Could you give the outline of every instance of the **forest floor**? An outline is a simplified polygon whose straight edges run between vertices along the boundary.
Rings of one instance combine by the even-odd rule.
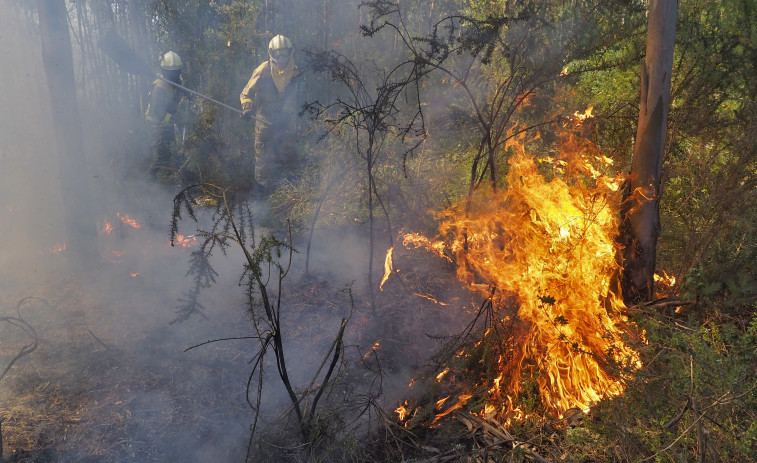
[[[238,286],[238,275],[225,275],[203,300],[207,310],[186,322],[174,323],[176,302],[186,284],[163,276],[167,266],[184,269],[186,254],[175,257],[151,253],[160,264],[144,265],[134,273],[131,260],[105,264],[93,277],[53,271],[34,280],[11,275],[0,282],[0,317],[23,319],[36,332],[37,348],[17,360],[0,380],[0,424],[3,462],[62,462],[245,461],[255,416],[247,400],[255,395],[248,390],[251,360],[260,348],[247,310],[243,287]],[[460,391],[442,390],[433,384],[435,355],[447,340],[460,333],[480,309],[482,300],[455,283],[454,272],[442,259],[430,259],[423,251],[396,249],[392,276],[375,293],[377,305],[374,311],[365,292],[345,281],[344,274],[297,275],[286,280],[281,314],[290,379],[298,392],[311,383],[316,367],[322,363],[343,319],[350,319],[344,336],[344,360],[352,366],[340,379],[347,383],[339,392],[375,397],[380,410],[379,426],[356,434],[363,439],[353,453],[338,453],[339,460],[313,458],[309,461],[491,461],[590,461],[593,450],[579,446],[596,438],[589,423],[604,418],[595,427],[613,426],[611,404],[603,414],[540,418],[509,428],[459,409],[436,422],[436,400]],[[307,462],[308,456],[265,439],[290,404],[272,363],[268,363],[258,444],[269,445],[266,455],[277,455],[281,462]],[[0,368],[5,368],[32,339],[18,325],[0,322]],[[425,418],[403,423],[394,410],[408,399]],[[352,399],[333,394],[325,406],[338,406]],[[616,452],[605,447],[597,455]],[[349,423],[352,417],[345,413],[340,418]]]
[[[249,428],[250,414],[244,399],[245,359],[233,343],[220,343],[196,352],[184,352],[192,338],[180,339],[167,324],[155,323],[149,330],[128,320],[135,299],[122,301],[116,308],[104,296],[105,288],[84,287],[68,275],[43,282],[33,297],[17,295],[14,299],[3,299],[4,316],[23,318],[39,336],[37,348],[17,361],[0,383],[0,415],[5,461],[63,462],[214,461],[239,459],[244,453],[244,437]],[[0,352],[4,367],[31,340],[11,324],[2,324]],[[121,321],[97,316],[109,311],[122,311]]]
[[[176,294],[150,278],[150,268],[142,275],[129,274],[122,264],[106,264],[95,277],[52,271],[29,286],[28,281],[5,279],[0,294],[1,316],[21,319],[32,327],[37,337],[36,349],[17,359],[0,382],[0,420],[4,462],[117,462],[178,461],[244,461],[254,416],[246,398],[250,361],[257,347],[253,341],[237,339],[203,344],[210,340],[254,335],[244,304],[243,291],[235,284],[216,289],[204,317],[171,325]],[[374,314],[365,297],[354,297],[352,308],[338,277],[303,278],[290,282],[283,312],[292,381],[298,386],[306,383],[337,333],[340,319],[350,317],[345,337],[346,356],[359,363],[362,355],[379,352],[384,380],[383,399],[391,410],[406,392],[410,380],[439,346],[438,337],[453,335],[464,319],[456,312],[461,294],[450,288],[441,291],[445,269],[410,268],[419,263],[406,259],[399,266],[402,277],[392,276],[377,294],[380,309]],[[5,368],[32,339],[15,324],[1,323],[0,328],[0,368]],[[263,397],[271,409],[283,401],[280,383],[271,366],[268,374],[273,392]],[[438,301],[428,295],[435,291]]]

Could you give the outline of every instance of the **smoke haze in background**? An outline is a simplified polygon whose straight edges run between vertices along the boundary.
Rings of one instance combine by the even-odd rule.
[[[82,273],[67,268],[67,248],[62,212],[61,190],[58,155],[50,113],[50,99],[41,57],[40,41],[33,19],[9,6],[0,17],[0,87],[0,223],[0,316],[20,316],[34,328],[41,342],[36,351],[19,360],[0,383],[0,399],[6,454],[12,450],[34,450],[35,445],[69,448],[68,456],[59,455],[60,461],[79,461],[81,455],[133,455],[133,461],[182,461],[241,460],[249,432],[249,412],[244,409],[245,359],[229,361],[247,346],[241,343],[183,352],[187,347],[210,339],[246,335],[242,293],[238,287],[209,289],[207,297],[222,304],[207,304],[207,320],[171,325],[178,299],[191,283],[185,276],[189,250],[168,245],[172,192],[140,178],[128,178],[128,173],[147,158],[146,143],[128,131],[139,121],[127,121],[122,108],[81,107],[88,171],[80,176],[90,189],[93,208],[90,216],[98,231],[97,249],[101,260]],[[34,414],[34,396],[38,389],[39,396],[59,405],[53,411],[63,423],[71,413],[78,416],[55,436],[38,437],[36,442],[19,442],[15,436],[25,437],[24,427],[43,429],[45,417]],[[5,367],[18,350],[29,340],[5,324],[0,329],[1,368]],[[230,260],[217,260],[221,273],[240,271]],[[115,435],[134,440],[113,448]],[[74,441],[76,433],[88,436],[87,442]],[[221,402],[213,393],[230,395]],[[133,158],[118,158],[120,150]],[[139,228],[121,219],[133,219]],[[224,402],[226,411],[215,409]],[[70,444],[63,442],[68,431]]]
[[[190,249],[169,246],[169,228],[174,190],[156,184],[140,173],[150,158],[139,115],[123,107],[80,106],[88,171],[80,174],[92,195],[91,217],[97,229],[99,262],[83,273],[67,268],[62,200],[59,167],[38,31],[28,12],[11,8],[0,16],[0,108],[0,237],[0,316],[21,315],[36,331],[42,342],[37,351],[22,359],[0,383],[0,412],[11,409],[10,401],[23,408],[25,387],[36,392],[45,381],[58,381],[68,391],[62,400],[77,399],[83,426],[104,421],[134,438],[115,453],[130,453],[137,462],[157,457],[164,461],[240,461],[245,453],[252,415],[244,396],[250,352],[257,348],[256,341],[232,341],[184,351],[188,347],[213,339],[254,335],[245,307],[244,288],[237,285],[242,268],[242,257],[232,252],[228,259],[219,253],[213,263],[220,274],[218,283],[200,296],[208,311],[183,323],[172,324],[178,299],[190,288],[192,279],[185,277]],[[316,233],[309,265],[340,286],[365,279],[367,241],[361,237]],[[339,320],[350,313],[347,298],[336,299],[335,308],[321,309],[293,321],[309,328],[310,332],[292,339],[288,364],[297,383],[310,381],[316,340],[326,347],[338,330]],[[0,333],[3,368],[25,339],[5,325]],[[277,377],[269,373],[270,384],[262,401],[272,410],[287,401]],[[70,443],[72,454],[97,455],[94,442]],[[391,388],[406,385],[410,371],[399,371],[385,381]],[[21,433],[22,424],[5,421],[3,429],[6,441]],[[347,340],[362,353],[374,342],[373,338]],[[93,441],[107,442],[112,436],[98,426]],[[190,236],[196,232],[195,224],[185,221],[179,233]],[[295,272],[302,272],[304,253],[295,256]],[[63,436],[48,436],[50,446]],[[392,400],[398,399],[391,389],[385,393]]]

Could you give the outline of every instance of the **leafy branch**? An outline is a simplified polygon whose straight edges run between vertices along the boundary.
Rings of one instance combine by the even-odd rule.
[[[311,445],[314,424],[323,395],[332,385],[332,379],[341,368],[339,360],[343,358],[343,336],[350,317],[342,319],[338,332],[316,371],[310,384],[303,392],[298,392],[292,382],[287,364],[287,353],[284,347],[284,328],[281,316],[285,280],[291,268],[293,255],[296,251],[291,244],[279,240],[271,235],[256,240],[253,215],[248,203],[239,200],[230,190],[209,184],[191,186],[183,190],[175,197],[171,233],[172,242],[178,237],[182,210],[197,223],[198,219],[193,206],[199,196],[212,196],[215,205],[209,230],[197,231],[201,241],[197,249],[193,251],[188,273],[194,276],[193,287],[183,299],[176,321],[183,321],[196,313],[203,314],[204,308],[198,299],[201,290],[215,283],[218,274],[211,266],[210,257],[218,250],[228,257],[231,246],[241,250],[244,258],[240,282],[244,282],[248,308],[255,333],[253,336],[233,337],[209,341],[190,347],[194,348],[214,342],[241,339],[257,340],[258,347],[250,362],[252,366],[247,383],[247,402],[255,413],[250,437],[249,460],[252,440],[255,434],[260,413],[264,380],[264,365],[269,353],[273,354],[278,375],[288,395],[291,411],[296,418],[302,442],[306,445]],[[312,387],[320,378],[320,385],[316,388]]]

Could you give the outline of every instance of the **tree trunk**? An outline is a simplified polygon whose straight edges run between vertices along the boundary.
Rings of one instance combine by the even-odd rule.
[[[668,110],[670,101],[671,80],[677,11],[677,0],[650,0],[649,5],[646,56],[641,73],[641,97],[639,118],[630,177],[621,216],[621,227],[620,240],[624,247],[622,251],[623,267],[621,283],[626,304],[631,305],[652,299],[654,294],[654,274],[656,262],[656,244],[659,233],[659,202]]]
[[[67,248],[70,252],[71,264],[86,265],[96,262],[98,255],[96,244],[96,226],[90,216],[91,207],[84,151],[83,134],[77,100],[71,43],[69,33],[65,0],[37,0],[42,51],[42,58],[50,94],[50,105],[48,109],[52,115],[55,138],[54,149],[58,156]]]

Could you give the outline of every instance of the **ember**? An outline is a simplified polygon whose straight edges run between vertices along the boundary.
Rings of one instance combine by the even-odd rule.
[[[49,249],[50,254],[58,254],[62,253],[67,250],[66,249],[66,243],[64,242],[62,243],[56,243],[53,248]]]
[[[111,252],[107,259],[108,259],[109,262],[114,263],[121,263],[126,252],[125,250],[111,250]]]

